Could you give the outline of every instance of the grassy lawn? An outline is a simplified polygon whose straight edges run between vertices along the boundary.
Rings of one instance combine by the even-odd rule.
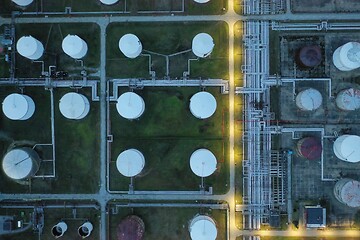
[[[52,227],[62,220],[67,224],[68,228],[62,238],[69,239],[80,239],[77,233],[78,227],[82,225],[85,221],[89,220],[93,225],[93,230],[90,236],[85,239],[94,240],[99,240],[99,213],[96,209],[90,208],[80,209],[76,209],[76,219],[73,215],[72,208],[57,208],[55,209],[44,209],[44,223],[43,234],[41,235],[41,239],[56,239],[52,236],[51,231]],[[20,209],[5,209],[1,210],[2,215],[16,216],[20,219],[22,219],[26,222],[30,220],[29,214],[33,212],[27,209]],[[38,240],[39,238],[37,234],[33,233],[32,229],[31,229],[23,233],[13,235],[3,236],[0,238],[3,240],[21,240],[25,239],[32,240]],[[21,212],[24,212],[25,218],[21,217]],[[64,204],[63,202],[58,204]]]
[[[144,239],[149,240],[162,240],[175,239],[190,240],[190,235],[188,229],[189,224],[193,217],[198,214],[207,214],[215,220],[218,232],[217,240],[226,240],[226,211],[206,209],[202,208],[198,209],[199,208],[119,208],[119,213],[115,215],[114,214],[110,215],[109,222],[110,226],[110,240],[116,240],[116,229],[121,220],[127,216],[133,214],[139,216],[144,221],[145,227],[145,232]]]
[[[79,62],[77,62],[64,53],[62,49],[62,40],[69,34],[75,34],[79,36],[87,42],[88,48],[87,54],[83,59],[84,67],[88,72],[89,74],[98,72],[100,57],[100,34],[98,25],[94,24],[79,23],[77,24],[20,24],[16,25],[17,37],[18,39],[23,36],[27,35],[31,35],[43,43],[45,50],[43,57],[41,58],[45,63],[45,69],[47,70],[49,65],[57,65],[57,69],[69,72],[69,76],[79,76],[82,69]],[[32,62],[32,61],[17,54],[16,60],[17,66],[16,73],[17,77],[39,77],[41,73],[41,64]]]
[[[60,97],[71,89],[54,89],[55,115],[56,157],[56,179],[47,179],[43,180],[39,178],[31,180],[31,190],[28,185],[22,185],[14,182],[7,178],[4,174],[0,174],[0,191],[8,193],[28,192],[37,193],[93,193],[97,191],[98,185],[99,172],[93,170],[99,168],[98,158],[99,154],[98,126],[99,112],[98,104],[90,101],[91,105],[91,109],[89,115],[81,121],[73,121],[65,119],[59,111],[58,104]],[[26,87],[23,92],[32,97],[36,106],[35,114],[29,120],[23,121],[14,121],[8,120],[2,113],[1,118],[2,128],[0,138],[0,148],[3,157],[10,145],[17,144],[23,144],[31,146],[37,143],[51,143],[50,100],[50,93],[40,87],[36,88]],[[11,88],[1,87],[0,92],[1,102],[11,92],[19,92],[15,87]],[[91,100],[91,91],[89,89],[79,91],[84,94]],[[45,150],[43,146],[39,150],[40,157],[45,157]],[[43,163],[40,169],[41,171],[50,165]]]
[[[125,34],[132,33],[138,36],[143,45],[143,49],[167,55],[190,49],[193,37],[200,32],[204,32],[208,33],[213,37],[215,45],[214,49],[210,57],[206,59],[202,59],[191,64],[191,72],[190,77],[199,78],[219,78],[228,79],[228,28],[225,22],[214,22],[191,23],[187,22],[179,23],[175,22],[173,23],[116,23],[110,24],[107,30],[107,36],[112,36],[107,38],[107,76],[110,78],[123,78],[130,77],[149,78],[148,67],[148,57],[140,56],[135,59],[127,59],[120,51],[118,47],[118,40]],[[170,77],[182,77],[182,73],[187,70],[187,59],[196,57],[192,53],[170,58]],[[158,78],[165,76],[165,58],[160,56],[152,55],[153,59],[152,63],[152,67],[156,72]]]
[[[243,5],[243,0],[234,0],[234,10],[237,14],[242,15],[243,13],[243,8],[242,3]]]
[[[116,160],[119,153],[128,148],[134,147],[143,152],[146,160],[144,172],[135,179],[135,190],[199,190],[200,178],[193,174],[189,166],[189,159],[193,151],[202,147],[208,148],[216,155],[218,162],[218,170],[204,181],[207,186],[213,186],[216,193],[225,193],[228,189],[227,185],[229,172],[228,159],[228,96],[220,93],[218,88],[207,88],[217,99],[217,110],[211,118],[204,120],[200,120],[193,117],[188,108],[189,100],[194,93],[199,92],[199,88],[192,88],[147,88],[138,92],[144,99],[146,108],[144,113],[139,120],[131,121],[121,118],[117,112],[115,102],[110,105],[111,121],[111,131],[114,137],[112,145],[112,154],[110,167],[111,171],[111,190],[128,190],[129,179],[119,174],[116,169]]]

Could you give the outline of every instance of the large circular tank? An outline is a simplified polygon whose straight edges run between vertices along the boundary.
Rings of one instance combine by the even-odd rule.
[[[111,5],[116,3],[120,0],[100,0],[100,2],[106,5]]]
[[[14,180],[22,180],[28,178],[30,178],[34,176],[38,170],[40,165],[40,159],[36,151],[30,148],[26,147],[16,148],[11,150],[7,152],[3,158],[2,166],[5,174],[10,178]]]
[[[360,160],[360,137],[356,135],[342,135],[336,139],[333,146],[333,150],[336,156],[337,157],[342,160],[347,162],[354,163],[359,162]]]
[[[311,68],[318,66],[321,63],[322,59],[322,55],[320,46],[316,45],[312,45],[310,46],[305,46],[303,47],[299,50],[297,62],[298,62],[300,66],[304,67]]]
[[[202,91],[204,92],[199,92],[193,95],[190,100],[190,110],[192,114],[196,117],[200,119],[205,119],[211,117],[215,112],[217,107],[217,103],[215,98],[212,94]]]
[[[83,238],[83,239],[88,237],[90,236],[93,229],[93,226],[91,222],[87,221],[78,228],[78,235]]]
[[[307,137],[302,139],[297,142],[297,151],[299,154],[301,156],[307,159],[311,160],[315,160],[320,158],[322,153],[322,146],[321,142],[318,138],[312,137]]]
[[[350,71],[360,67],[360,43],[356,42],[349,42],[337,48],[333,54],[333,62],[336,68],[337,68],[341,71]]]
[[[71,93],[67,93],[60,99],[59,103],[59,107],[60,111],[65,118],[77,120],[84,118],[89,113],[90,109],[90,105],[88,99],[83,95],[78,93],[70,92]]]
[[[206,3],[210,1],[211,0],[193,0],[194,2],[201,3]]]
[[[34,1],[32,0],[13,0],[11,1],[18,5],[24,7],[29,5]]]
[[[312,111],[317,109],[321,106],[322,102],[322,96],[321,94],[318,90],[311,88],[304,90],[297,94],[296,99],[296,103],[297,107],[304,111]]]
[[[142,50],[142,46],[141,42],[137,36],[133,34],[126,34],[122,36],[119,41],[119,48],[120,50],[126,57],[131,58],[135,58],[139,56],[141,54]]]
[[[87,54],[88,48],[87,44],[83,39],[76,35],[71,35],[69,34],[63,39],[62,44],[62,48],[65,53],[69,56],[75,59],[79,59],[84,57]]]
[[[52,235],[56,238],[62,237],[67,230],[67,228],[68,228],[66,223],[62,221],[57,224],[53,226],[51,231]]]
[[[192,219],[192,220],[189,226],[189,230],[191,239],[194,240],[215,240],[217,236],[217,230],[216,225],[214,220],[208,216],[204,215],[199,215]]]
[[[136,149],[129,149],[120,153],[117,159],[116,164],[118,171],[123,175],[127,177],[132,177],[138,175],[143,169],[145,165],[145,159],[142,153]]]
[[[210,55],[215,45],[213,41],[213,39],[209,34],[205,33],[199,33],[193,38],[192,43],[192,50],[195,55],[199,57],[204,58]]]
[[[130,120],[139,118],[143,113],[145,110],[145,103],[142,97],[137,94],[133,92],[126,92],[121,95],[117,100],[117,102],[116,107],[119,114],[123,117]]]
[[[346,89],[339,92],[336,98],[336,106],[342,110],[349,111],[356,110],[360,108],[360,90],[358,89],[352,88],[348,88],[350,89]]]
[[[43,44],[32,36],[22,36],[17,42],[16,48],[19,54],[22,56],[31,60],[36,60],[42,57],[44,50]]]
[[[360,207],[360,182],[350,179],[340,179],[335,185],[334,190],[334,194],[337,200],[342,203],[350,207]]]
[[[142,219],[137,216],[133,215],[130,215],[121,221],[117,228],[117,240],[142,240],[145,232],[145,225]]]
[[[30,118],[34,114],[35,110],[35,104],[33,100],[29,96],[21,94],[14,93],[9,95],[4,99],[4,100],[2,104],[2,110],[6,117],[12,120],[26,120]]]
[[[212,152],[207,149],[199,149],[195,151],[191,154],[190,161],[190,167],[194,174],[201,177],[205,177],[209,176],[214,173],[216,169],[217,161],[215,156]]]

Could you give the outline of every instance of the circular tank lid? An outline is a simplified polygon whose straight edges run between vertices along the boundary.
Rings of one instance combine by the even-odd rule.
[[[30,155],[25,151],[21,149],[14,149],[6,153],[6,154],[3,159],[3,169],[6,175],[11,178],[17,180],[25,178],[30,174],[33,168],[33,163]]]
[[[356,42],[349,42],[341,46],[339,53],[340,60],[345,67],[350,69],[354,69],[360,67],[360,62],[358,59],[358,53],[360,49],[360,43]],[[355,52],[354,50],[355,48]]]
[[[144,111],[145,109],[145,105],[144,101],[141,96],[133,92],[127,92],[125,93],[124,93],[118,98],[116,106],[118,113],[123,117],[127,119],[135,119],[140,117]]]
[[[199,149],[194,152],[193,153],[190,158],[190,165],[192,172],[198,176],[203,177],[205,177],[210,176],[216,169],[217,162],[216,158],[212,152],[207,149]]]
[[[195,55],[199,57],[204,58],[208,56],[212,51],[215,45],[213,41],[213,39],[209,34],[205,33],[199,33],[193,38],[192,43],[192,50]]]
[[[75,35],[70,35],[70,34],[64,38],[62,42],[62,48],[65,53],[70,56],[74,56],[78,55],[83,52],[86,54],[86,51],[84,51],[84,48],[88,46],[84,46],[84,41],[79,36]],[[84,55],[85,54],[80,54],[83,55],[76,58],[82,58]]]
[[[340,195],[342,200],[346,203],[345,204],[351,207],[360,207],[360,182],[358,181],[353,180],[346,183],[344,185],[341,189]]]
[[[311,45],[313,46],[306,46],[302,48],[301,49],[299,53],[299,58],[302,64],[303,65],[307,67],[314,67],[320,64],[322,59],[321,49],[320,47],[316,45]]]
[[[145,159],[142,153],[139,151],[135,149],[129,149],[120,153],[117,159],[116,164],[118,171],[123,175],[127,177],[131,177],[135,176],[141,172],[145,165]]]
[[[322,102],[322,97],[321,93],[317,90],[312,88],[309,88],[299,93],[296,97],[296,101],[298,105],[301,109],[310,111],[318,109],[321,106]]]
[[[301,140],[300,139],[301,142],[300,149],[299,149],[302,155],[306,158],[310,160],[320,159],[322,151],[322,146],[320,140],[314,137],[308,137]]]
[[[355,135],[343,135],[336,139],[334,143],[334,152],[337,157],[342,160],[349,162],[355,163],[360,161],[360,137]],[[339,148],[337,146],[340,144]]]
[[[210,1],[211,0],[192,0],[198,3],[206,3]]]
[[[196,217],[197,220],[192,222],[192,224],[190,228],[190,235],[192,240],[215,240],[217,236],[217,229],[215,223],[207,216],[200,216]]]
[[[341,93],[337,96],[336,101],[338,104],[340,108],[347,110],[355,110],[360,108],[360,91],[359,89],[349,88],[349,89],[341,91]]]
[[[107,5],[111,5],[116,3],[120,0],[100,0],[100,2]]]
[[[136,35],[132,34],[126,34],[122,36],[119,41],[119,48],[124,55],[131,58],[134,58],[140,55],[142,46],[140,41],[138,37]]]
[[[25,97],[20,94],[14,93],[9,95],[3,100],[2,107],[4,113],[9,119],[16,120],[22,119],[27,113],[29,108],[29,104]]]
[[[25,57],[29,57],[33,55],[37,52],[38,47],[37,40],[31,36],[22,36],[17,42],[17,43],[16,47],[19,54]]]
[[[191,97],[190,102],[190,110],[192,114],[196,117],[200,119],[205,119],[210,117],[214,114],[216,110],[217,104],[215,97],[211,94],[207,92],[198,92]]]
[[[13,0],[11,1],[20,6],[26,6],[30,5],[33,1],[34,0]]]
[[[135,240],[142,240],[145,231],[145,227],[144,223],[140,217],[133,215],[127,217],[121,221],[117,228],[117,240],[130,240],[128,239]]]
[[[68,93],[67,93],[60,99],[59,106],[60,112],[61,112],[63,116],[69,119],[79,119],[83,114],[86,110],[86,105],[88,104],[85,99],[87,99],[85,97],[80,94],[72,92]]]

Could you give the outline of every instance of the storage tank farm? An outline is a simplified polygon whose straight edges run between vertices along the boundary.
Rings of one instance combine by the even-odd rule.
[[[212,152],[207,149],[199,149],[195,151],[191,154],[190,161],[190,167],[194,174],[200,177],[207,177],[214,173],[216,169],[217,161],[215,156]]]
[[[39,169],[40,165],[40,157],[34,149],[27,147],[20,148],[15,148],[7,152],[3,158],[2,164],[3,172],[11,179],[16,181],[19,180],[19,181],[33,177]]]
[[[128,177],[133,177],[139,174],[143,169],[145,165],[145,159],[143,155],[139,150],[135,149],[129,149],[124,151],[119,154],[117,159],[116,164],[118,170],[123,176]]]
[[[317,90],[313,88],[309,88],[307,89],[302,91],[298,93],[295,100],[296,102],[297,107],[301,110],[306,111],[313,111],[317,109],[322,105],[322,101],[323,101],[321,93]]]
[[[32,0],[10,0],[19,6],[24,7],[28,6],[29,5],[34,1]]]
[[[8,118],[12,120],[27,120],[32,117],[35,111],[35,104],[31,97],[28,96],[23,94],[13,93],[12,93],[5,98],[2,104],[2,108],[4,115]]]
[[[117,100],[117,102],[116,107],[119,114],[121,116],[127,119],[131,120],[139,118],[144,112],[145,110],[145,103],[142,97],[137,94],[133,92],[124,92]]]
[[[341,71],[350,71],[356,69],[360,67],[360,43],[356,42],[349,42],[337,48],[333,54],[333,62],[337,69]]]
[[[205,33],[199,33],[193,38],[192,43],[192,51],[197,57],[204,58],[208,57],[212,52],[215,45],[213,39],[209,34]]]
[[[38,40],[35,38],[31,36],[23,36],[17,41],[16,48],[18,53],[22,56],[31,60],[37,60],[41,58],[44,52],[44,48],[42,43]]]
[[[140,217],[134,215],[130,215],[123,219],[120,223],[117,228],[117,240],[142,240],[144,237],[145,229],[145,225],[143,221]]]
[[[87,44],[83,39],[76,35],[72,35],[69,34],[63,39],[62,44],[62,48],[65,53],[72,58],[76,59],[80,59],[82,58],[87,54],[88,48]]]
[[[120,0],[100,0],[100,2],[106,5],[112,5],[118,2]]]
[[[360,182],[350,179],[346,178],[338,181],[335,185],[334,190],[334,194],[337,200],[345,205],[349,207],[357,208],[360,207]]]
[[[142,50],[142,44],[138,37],[135,35],[130,33],[122,36],[119,41],[119,48],[122,53],[128,58],[132,58],[132,59],[137,57],[141,54]]]
[[[340,159],[346,162],[352,163],[356,163],[360,161],[360,137],[355,135],[342,135],[335,140],[333,147],[334,154]]]
[[[202,91],[195,94],[191,97],[190,101],[190,105],[189,107],[192,114],[197,118],[201,119],[205,119],[211,117],[215,112],[217,107],[217,103],[215,97],[210,93]]]
[[[337,94],[336,101],[336,106],[340,109],[346,111],[351,111],[356,110],[360,108],[360,90],[355,88],[349,88],[341,91]]]
[[[78,93],[72,92],[68,93],[67,93],[60,99],[59,104],[59,108],[61,113],[65,118],[69,119],[78,120],[82,119],[87,116],[90,110],[90,104],[87,98],[83,95]]]
[[[192,240],[215,240],[217,236],[217,228],[214,220],[210,217],[206,215],[196,215],[191,221],[189,227],[190,236]]]

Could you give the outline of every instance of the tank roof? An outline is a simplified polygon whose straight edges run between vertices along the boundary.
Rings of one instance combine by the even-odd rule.
[[[207,92],[198,92],[191,97],[190,102],[190,110],[192,114],[196,117],[201,119],[205,119],[211,117],[215,112],[217,107],[217,103],[215,97],[211,94]]]
[[[126,92],[121,95],[117,100],[117,102],[116,107],[119,114],[123,117],[129,119],[135,119],[140,117],[144,111],[145,109],[145,105],[144,101],[141,96],[133,92]]]
[[[203,215],[199,215],[192,220],[190,227],[190,235],[192,240],[215,240],[217,236],[217,229],[215,223],[210,217]]]
[[[25,178],[30,174],[33,168],[33,162],[31,157],[28,152],[22,149],[13,149],[6,153],[5,157],[4,155],[2,166],[4,171],[7,176],[13,179],[17,180]]]
[[[5,115],[10,119],[15,120],[19,120],[23,118],[28,112],[30,106],[29,105],[28,101],[25,96],[17,93],[13,93],[13,94],[8,95],[4,100],[2,104],[2,109]]]
[[[190,165],[192,172],[198,176],[203,177],[205,177],[210,176],[216,169],[217,161],[215,156],[212,152],[207,149],[199,149],[195,151],[194,151],[190,158]]]
[[[117,159],[116,164],[118,171],[123,175],[127,177],[131,177],[135,176],[141,172],[145,165],[145,159],[142,153],[139,151],[135,149],[129,149],[120,153]]]
[[[120,240],[142,240],[145,232],[145,226],[143,220],[137,216],[133,215],[129,216],[128,216],[121,221],[117,228],[117,239]]]
[[[88,111],[89,105],[88,107],[89,103],[88,100],[82,95],[74,92],[71,92],[67,93],[60,99],[59,104],[59,109],[63,116],[69,119],[79,119],[85,117],[84,115],[86,115]]]
[[[319,65],[321,63],[322,59],[322,55],[320,46],[316,45],[312,45],[310,46],[306,46],[301,48],[299,52],[299,58],[301,65],[305,66],[306,67],[315,67]]]
[[[310,160],[320,159],[322,152],[322,147],[321,142],[318,138],[312,137],[307,137],[303,139],[301,139],[298,143],[298,148],[301,155],[306,158]]]
[[[213,41],[213,39],[209,34],[205,33],[199,33],[193,38],[192,43],[192,50],[195,55],[202,58],[209,56],[213,49],[215,45]]]

